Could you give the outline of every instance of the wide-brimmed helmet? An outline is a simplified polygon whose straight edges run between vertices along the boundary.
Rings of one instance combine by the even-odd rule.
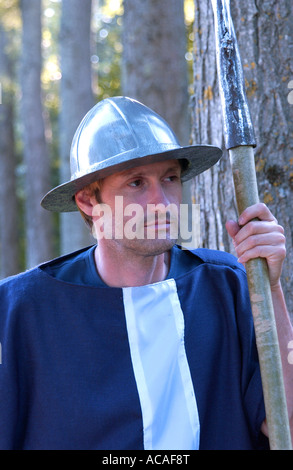
[[[149,108],[135,100],[125,97],[106,98],[94,106],[85,116],[77,129],[73,139],[70,154],[71,180],[58,186],[45,195],[41,203],[44,208],[52,211],[65,212],[77,210],[75,199],[75,194],[84,187],[100,179],[121,171],[139,166],[171,159],[186,160],[186,164],[182,172],[182,181],[186,181],[211,167],[220,159],[222,152],[219,148],[209,145],[196,145],[181,147],[174,133],[165,120]]]

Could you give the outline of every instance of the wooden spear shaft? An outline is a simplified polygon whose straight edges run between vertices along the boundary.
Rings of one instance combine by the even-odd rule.
[[[229,0],[211,0],[214,11],[218,75],[223,114],[224,133],[231,164],[238,211],[240,215],[245,208],[259,202],[253,149],[255,142],[253,129],[245,93],[242,66],[235,33],[230,12]],[[271,450],[292,450],[289,422],[283,378],[280,352],[266,260],[258,258],[246,262],[246,267],[249,291],[259,358],[270,445]]]
[[[261,372],[267,423],[269,432],[270,450],[291,450],[291,440],[286,400],[283,381],[282,368],[276,327],[266,260],[261,258],[249,260],[246,264],[246,268],[251,305]],[[238,210],[240,215],[246,207],[259,202],[255,170],[253,147],[240,146],[229,150],[229,154],[231,163]]]

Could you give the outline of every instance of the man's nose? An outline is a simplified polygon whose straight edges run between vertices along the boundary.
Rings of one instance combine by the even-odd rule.
[[[154,205],[162,204],[166,207],[169,203],[168,197],[167,197],[163,187],[161,183],[159,182],[155,182],[150,186],[149,191],[149,197],[148,204],[156,204]]]

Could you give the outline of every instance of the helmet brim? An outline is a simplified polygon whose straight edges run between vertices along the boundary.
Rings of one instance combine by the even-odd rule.
[[[125,158],[121,155],[101,162],[97,164],[97,170],[92,168],[89,173],[76,178],[73,180],[60,185],[48,192],[44,197],[41,202],[42,207],[48,210],[58,212],[72,212],[78,210],[75,200],[75,194],[86,186],[98,180],[108,176],[131,168],[167,160],[178,159],[184,159],[188,161],[188,165],[183,171],[181,177],[182,181],[185,182],[210,168],[218,162],[222,155],[222,150],[217,147],[209,145],[195,145],[193,146],[181,147],[164,151],[159,153],[151,153],[145,156],[138,157],[134,154],[132,159],[128,152],[126,152]]]

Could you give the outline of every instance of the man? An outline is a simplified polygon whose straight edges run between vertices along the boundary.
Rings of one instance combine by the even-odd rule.
[[[234,241],[238,259],[226,253],[203,249],[181,250],[172,233],[173,216],[181,207],[181,182],[207,169],[218,161],[222,151],[212,146],[181,147],[166,122],[148,108],[130,98],[118,97],[102,101],[87,114],[75,134],[71,152],[71,180],[48,193],[41,203],[49,210],[67,211],[79,209],[98,239],[97,245],[43,264],[25,273],[2,282],[0,331],[2,348],[2,362],[0,372],[0,449],[163,449],[254,449],[267,447],[265,412],[245,271],[241,263],[260,256],[267,259],[284,369],[289,415],[292,416],[292,367],[287,360],[287,346],[293,335],[280,284],[280,275],[285,253],[284,232],[266,206],[259,204],[245,210],[237,222],[227,221],[227,229]]]

